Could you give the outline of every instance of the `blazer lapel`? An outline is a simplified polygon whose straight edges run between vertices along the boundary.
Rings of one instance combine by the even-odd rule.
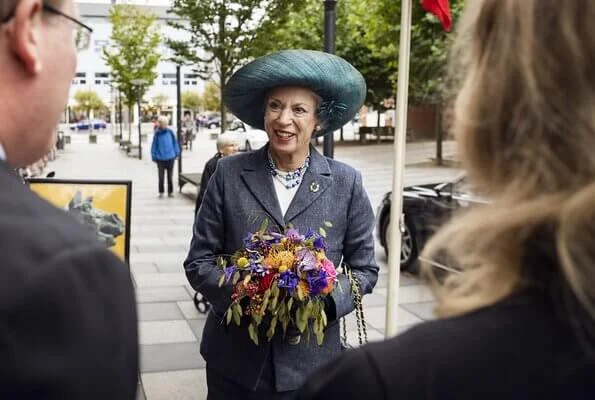
[[[311,145],[310,152],[310,164],[299,187],[297,192],[287,211],[284,219],[287,223],[291,221],[303,212],[323,193],[332,185],[333,181],[327,159],[323,156]]]
[[[281,227],[285,226],[284,221],[274,187],[273,179],[271,174],[268,169],[267,158],[268,144],[252,154],[245,166],[241,175],[243,181],[248,189],[260,204],[268,215]]]

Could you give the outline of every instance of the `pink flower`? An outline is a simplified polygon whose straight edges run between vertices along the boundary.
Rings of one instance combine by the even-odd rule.
[[[322,269],[326,272],[327,276],[327,281],[330,283],[335,281],[336,280],[337,272],[335,268],[333,263],[329,260],[325,258],[322,263]]]

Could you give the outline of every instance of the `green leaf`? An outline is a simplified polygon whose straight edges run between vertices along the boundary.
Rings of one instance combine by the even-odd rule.
[[[290,321],[290,317],[286,314],[284,314],[281,316],[280,314],[279,319],[281,322],[282,327],[284,335],[286,333],[288,325]]]
[[[262,320],[262,316],[258,314],[253,314],[252,317],[253,320],[257,327],[258,326],[261,324]]]
[[[277,321],[278,321],[277,317],[273,317],[270,324],[269,328],[267,332],[267,336],[269,341],[272,339],[275,333],[276,329]]]
[[[279,293],[278,289],[276,292],[273,290],[272,298],[270,306],[270,310],[274,312],[276,311],[278,302]]]
[[[296,325],[299,331],[302,333],[306,330],[307,325],[308,321],[308,314],[305,308],[304,307],[300,307],[297,312],[296,317]]]
[[[318,346],[320,346],[323,344],[324,338],[324,331],[320,330],[319,331],[315,331]]]
[[[232,283],[234,285],[238,283],[236,282],[238,282],[240,278],[240,274],[239,271],[236,271],[234,275],[233,274]]]
[[[218,286],[221,287],[224,285],[225,281],[225,274],[222,274],[218,281]]]
[[[321,312],[322,326],[324,329],[327,326],[328,322],[326,313],[323,308]]]
[[[259,344],[259,341],[257,332],[257,328],[254,324],[250,323],[248,327],[248,332],[250,337],[253,342],[257,345]]]
[[[325,238],[326,238],[327,235],[325,230],[323,229],[325,228],[320,227],[319,230],[320,235]]]
[[[324,221],[324,225],[329,228],[331,228],[333,226],[331,222],[329,221]]]
[[[233,310],[231,306],[227,311],[226,314],[226,321],[227,325],[229,325],[232,319],[233,315]]]
[[[241,322],[241,310],[239,313],[238,310],[235,308],[234,307],[233,313],[233,317],[234,323],[238,326],[240,326]]]
[[[260,232],[264,232],[268,229],[269,223],[268,218],[265,218],[262,222],[259,229]]]
[[[244,278],[243,281],[244,285],[246,285],[250,282],[251,278],[251,274],[247,274]]]
[[[287,303],[287,309],[290,310],[292,309],[293,304],[294,300],[291,296]]]

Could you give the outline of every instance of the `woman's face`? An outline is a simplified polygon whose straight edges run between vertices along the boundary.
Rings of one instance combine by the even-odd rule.
[[[271,149],[279,154],[307,154],[312,135],[318,122],[316,115],[318,104],[317,97],[313,91],[300,87],[282,87],[271,90],[265,106],[265,130],[268,135]]]

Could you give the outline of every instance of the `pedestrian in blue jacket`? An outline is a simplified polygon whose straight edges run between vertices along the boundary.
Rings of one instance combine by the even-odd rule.
[[[173,167],[175,159],[180,155],[180,147],[173,131],[168,126],[168,118],[164,116],[158,117],[159,128],[155,130],[151,148],[151,156],[153,161],[157,163],[158,171],[158,185],[159,197],[163,197],[164,193],[164,176],[166,170],[167,172],[168,196],[173,198]]]

